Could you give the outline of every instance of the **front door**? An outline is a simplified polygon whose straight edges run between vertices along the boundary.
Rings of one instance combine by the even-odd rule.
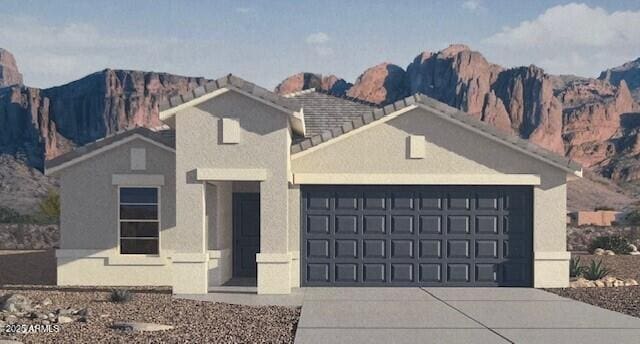
[[[234,277],[257,277],[257,272],[256,255],[259,251],[260,243],[260,197],[259,193],[233,193],[233,239],[234,243],[233,250],[233,273]]]

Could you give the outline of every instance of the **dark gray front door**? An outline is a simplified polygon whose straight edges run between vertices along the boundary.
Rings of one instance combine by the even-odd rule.
[[[234,277],[257,277],[257,272],[256,255],[259,251],[260,245],[260,197],[258,193],[233,193],[233,240],[234,244],[233,249],[233,273]]]
[[[532,286],[532,187],[504,186],[303,186],[301,190],[302,204],[301,266],[302,284],[308,286],[487,286]]]

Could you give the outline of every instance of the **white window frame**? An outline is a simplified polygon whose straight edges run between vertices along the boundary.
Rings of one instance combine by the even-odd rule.
[[[117,245],[116,247],[118,255],[124,256],[147,257],[159,257],[161,254],[161,226],[162,222],[161,205],[161,186],[145,185],[118,185],[117,190]],[[121,202],[120,197],[122,188],[155,188],[157,191],[157,220],[122,220],[120,216],[120,210]],[[121,244],[120,246],[121,239],[126,239],[129,237],[121,237],[121,222],[158,222],[158,238],[153,238],[149,237],[148,239],[157,239],[158,247],[158,254],[130,254],[132,253],[125,254],[121,253]],[[139,237],[133,239],[144,239],[147,237]],[[148,205],[146,202],[144,205]]]

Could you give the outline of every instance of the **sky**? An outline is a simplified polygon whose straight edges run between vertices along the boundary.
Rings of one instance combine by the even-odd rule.
[[[535,64],[554,74],[572,74],[595,77],[603,70],[640,57],[640,0],[575,2],[543,0],[529,1],[504,0],[416,1],[403,0],[295,1],[276,0],[266,1],[178,1],[162,0],[94,1],[0,0],[0,45],[14,54],[27,85],[35,87],[47,87],[64,84],[104,68],[146,70],[212,78],[232,73],[271,89],[289,75],[304,71],[335,75],[352,81],[367,68],[382,62],[392,62],[404,68],[422,51],[439,51],[454,43],[463,43],[480,52],[490,61],[508,67]]]

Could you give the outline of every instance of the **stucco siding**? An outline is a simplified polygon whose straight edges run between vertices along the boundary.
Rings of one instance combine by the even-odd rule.
[[[228,92],[195,107],[186,109],[176,115],[176,148],[178,152],[176,170],[181,182],[178,186],[178,224],[188,232],[188,228],[195,228],[201,226],[201,210],[198,205],[201,201],[201,184],[189,178],[196,168],[218,168],[239,169],[262,168],[268,170],[268,179],[260,183],[261,205],[261,226],[264,230],[273,232],[275,235],[262,235],[261,240],[261,251],[266,252],[287,252],[286,229],[288,225],[287,192],[287,167],[289,156],[287,143],[289,135],[287,115],[261,103],[234,92]],[[222,144],[220,137],[220,118],[236,118],[240,125],[240,138],[238,144]],[[186,235],[178,245],[185,250],[199,250],[200,239]]]
[[[161,250],[173,249],[173,242],[175,223],[175,154],[142,140],[135,140],[69,167],[61,172],[60,182],[61,210],[61,249],[112,249],[117,246],[118,230],[117,208],[118,204],[117,185],[112,184],[112,175],[119,174],[164,175],[164,185],[160,186],[161,220]],[[130,148],[146,148],[146,170],[131,170]]]
[[[177,226],[182,234],[176,244],[178,250],[184,252],[204,252],[205,233],[203,229],[205,192],[202,181],[196,179],[196,169],[262,169],[267,171],[266,179],[260,182],[259,186],[261,210],[260,223],[261,230],[260,241],[260,253],[288,254],[288,166],[290,157],[289,152],[290,133],[288,114],[234,91],[229,91],[196,106],[179,111],[175,117],[176,136],[177,212]],[[267,258],[258,263],[258,293],[266,292],[279,293],[288,292],[289,284],[289,263],[286,264],[287,278],[274,278],[272,272],[282,267],[267,267],[270,263]],[[238,143],[227,144],[222,141],[222,118],[234,119],[239,124]],[[202,292],[191,287],[185,286],[185,291]]]
[[[373,174],[423,175],[427,185],[428,175],[463,175],[474,176],[493,175],[497,176],[506,175],[523,174],[540,176],[540,185],[534,186],[533,226],[534,230],[533,252],[558,253],[554,259],[541,259],[534,262],[534,285],[539,286],[566,286],[568,282],[566,267],[568,258],[561,254],[566,251],[566,229],[565,225],[566,199],[566,172],[429,113],[425,109],[417,108],[386,122],[375,124],[366,130],[346,135],[309,151],[304,151],[293,156],[292,171],[295,180],[296,173]],[[409,155],[409,135],[420,135],[425,137],[424,159],[411,159]],[[556,272],[544,274],[544,270]]]

